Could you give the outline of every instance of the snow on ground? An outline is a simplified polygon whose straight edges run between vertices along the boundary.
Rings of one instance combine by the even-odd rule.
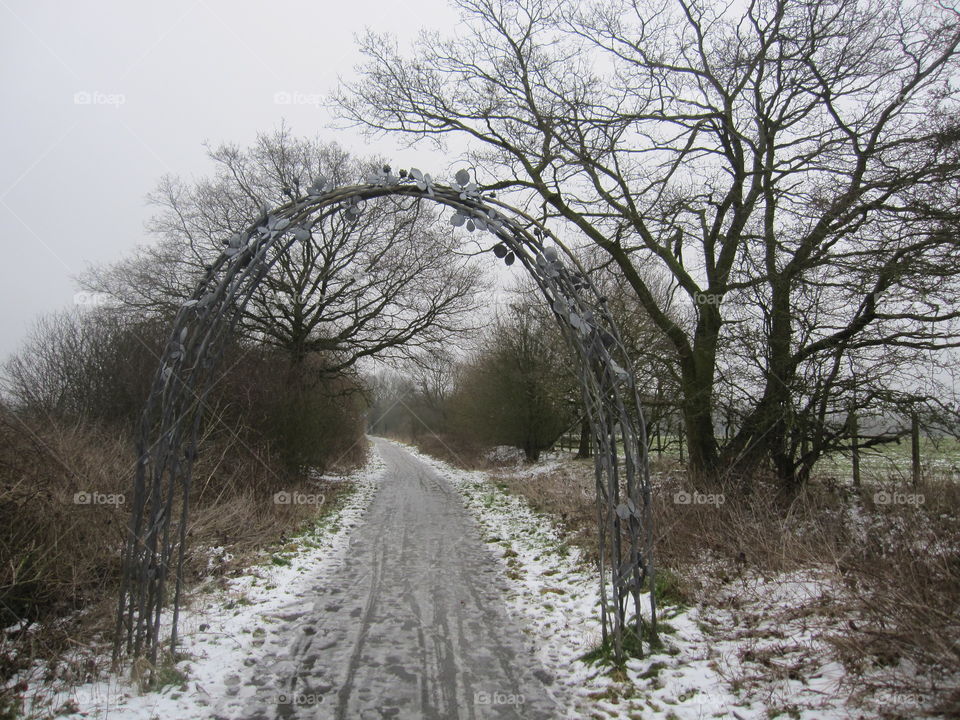
[[[704,608],[660,608],[665,650],[649,658],[629,660],[624,674],[616,675],[578,659],[600,643],[598,576],[584,563],[576,549],[568,547],[549,517],[533,512],[524,499],[502,491],[483,473],[458,469],[406,447],[445,477],[461,492],[466,506],[474,512],[490,549],[500,558],[513,586],[508,605],[537,638],[540,661],[580,699],[571,716],[598,718],[642,718],[652,720],[698,720],[702,718],[765,719],[778,716],[808,720],[876,717],[876,710],[860,712],[846,703],[848,693],[840,685],[845,670],[832,660],[825,634],[832,629],[815,622],[815,609],[828,599],[836,580],[824,572],[797,573],[769,578],[745,577],[716,597],[716,603]],[[545,462],[522,469],[524,477],[554,470],[562,461],[551,457]]]
[[[246,668],[255,663],[270,626],[279,622],[284,609],[301,600],[297,595],[307,573],[312,578],[321,577],[337,567],[348,544],[349,536],[368,506],[385,465],[372,449],[370,459],[365,468],[337,481],[352,481],[353,490],[340,507],[323,518],[315,528],[290,540],[282,550],[271,553],[265,564],[253,567],[241,576],[227,581],[227,589],[196,593],[182,611],[178,625],[183,660],[160,673],[171,683],[154,692],[142,693],[129,677],[112,675],[107,679],[58,692],[44,699],[49,708],[74,710],[61,717],[147,720],[158,719],[207,720],[210,716],[210,706],[228,694]],[[223,548],[211,548],[209,554],[214,562],[223,555]]]
[[[622,674],[582,662],[579,658],[600,644],[598,577],[547,516],[534,512],[524,499],[504,492],[483,473],[458,469],[404,446],[456,487],[477,521],[486,544],[501,563],[512,589],[506,600],[509,609],[529,633],[541,663],[575,698],[569,718],[642,718],[646,720],[755,719],[777,717],[825,720],[878,717],[877,702],[862,711],[846,701],[857,685],[832,658],[830,636],[840,634],[846,617],[831,611],[840,601],[837,580],[828,567],[772,577],[743,573],[722,586],[701,608],[661,608],[665,650],[649,658],[630,660]],[[270,630],[287,608],[303,600],[305,574],[315,583],[338,567],[350,535],[368,505],[384,466],[376,455],[367,467],[352,477],[357,489],[342,508],[325,518],[314,532],[294,539],[294,548],[228,583],[228,589],[196,594],[180,618],[184,660],[165,670],[170,683],[159,691],[141,694],[133,681],[118,677],[65,690],[47,698],[49,707],[77,710],[70,718],[208,718],[214,701],[235,692],[246,670],[258,660]],[[524,477],[553,470],[563,459],[550,457],[545,463],[517,469]],[[211,563],[223,559],[223,548],[210,548]],[[715,576],[705,558],[704,567],[690,570]]]
[[[740,696],[768,707],[768,716],[778,712],[790,718],[845,718],[908,717],[916,719],[937,717],[921,710],[928,698],[896,690],[899,680],[913,679],[919,670],[906,660],[889,667],[875,665],[869,657],[862,658],[855,669],[845,668],[838,658],[850,631],[860,621],[856,609],[859,605],[833,567],[825,566],[765,578],[756,573],[746,573],[721,589],[700,613],[700,622],[709,637],[716,638],[711,653],[719,672],[738,690]],[[909,682],[908,686],[919,687],[923,683]],[[741,717],[756,716],[742,712]]]
[[[526,462],[524,452],[514,446],[495,446],[482,455],[483,459],[501,469],[512,467],[514,473],[520,475],[545,473],[557,468],[569,454],[558,451],[548,451],[541,453],[540,458],[536,463],[531,464]],[[408,450],[415,451],[414,446],[405,446]]]
[[[811,572],[765,578],[746,576],[726,587],[714,599],[714,604],[683,612],[668,621],[676,631],[672,638],[680,652],[670,658],[656,673],[648,668],[644,689],[649,695],[650,703],[669,710],[672,699],[680,699],[685,713],[674,707],[677,717],[712,717],[757,718],[782,717],[815,719],[863,717],[845,706],[845,696],[839,685],[844,676],[843,668],[829,659],[829,648],[822,643],[812,610],[833,585],[829,578]],[[632,663],[631,667],[643,676],[643,669]]]

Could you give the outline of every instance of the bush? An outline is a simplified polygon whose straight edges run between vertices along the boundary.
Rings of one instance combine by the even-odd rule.
[[[6,384],[12,403],[0,405],[0,626],[40,623],[29,631],[0,638],[0,687],[38,656],[55,658],[98,633],[109,639],[119,590],[121,553],[126,540],[136,453],[133,433],[151,384],[168,330],[155,323],[135,323],[105,313],[56,315],[39,323],[23,351],[7,364]],[[191,492],[191,518],[185,570],[186,583],[215,576],[303,526],[333,506],[349,485],[329,482],[319,489],[313,470],[349,469],[365,460],[362,387],[351,378],[328,376],[317,356],[292,366],[282,353],[252,344],[231,343],[226,349],[218,377],[207,398]],[[273,495],[280,491],[322,494],[320,505],[275,504]],[[235,559],[223,562],[221,552],[211,565],[210,547],[220,547]],[[0,692],[0,708],[7,696]]]
[[[0,555],[0,624],[5,626],[22,619],[34,621],[51,614],[61,614],[98,601],[111,594],[118,578],[119,551],[125,538],[127,513],[124,501],[131,481],[133,453],[126,438],[90,425],[50,422],[49,418],[20,416],[5,408],[0,411]]]
[[[90,419],[117,424],[134,422],[143,408],[166,341],[168,329],[157,321],[137,320],[107,311],[80,311],[46,316],[37,322],[21,350],[6,363],[4,384],[15,406],[28,411],[77,420]]]
[[[332,467],[352,467],[362,462],[366,454],[364,415],[366,404],[362,385],[352,377],[326,374],[322,356],[312,355],[299,362],[292,362],[287,355],[274,349],[239,344],[229,349],[221,365],[227,376],[213,389],[211,404],[215,409],[208,421],[211,433],[222,436],[239,435],[249,449],[269,457],[285,471],[299,473],[314,469],[322,473]]]
[[[448,405],[452,426],[457,434],[476,438],[490,446],[508,445],[522,449],[528,461],[534,461],[577,421],[576,400],[579,396],[575,375],[569,369],[573,359],[557,329],[555,320],[545,314],[539,305],[528,299],[511,306],[510,312],[496,321],[487,332],[474,359],[462,368]]]

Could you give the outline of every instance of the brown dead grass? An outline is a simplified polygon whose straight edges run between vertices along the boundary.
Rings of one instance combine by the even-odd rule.
[[[92,652],[110,642],[120,575],[120,554],[126,537],[135,452],[128,434],[88,423],[72,424],[0,410],[0,629],[20,622],[21,630],[0,634],[0,687],[38,658],[49,660],[51,677],[35,679],[39,681],[65,677],[77,682],[93,680],[102,670]],[[335,505],[348,483],[316,483],[301,475],[275,470],[280,466],[268,457],[257,457],[231,437],[207,438],[195,466],[186,572],[188,587],[200,581],[239,573],[259,550],[281,543]],[[286,505],[273,503],[273,493],[282,490],[324,495],[323,505]],[[4,707],[32,690],[28,687],[0,689],[0,717]],[[123,503],[75,503],[78,492],[123,498]],[[363,442],[333,470],[345,470],[366,452]],[[210,547],[222,547],[233,559],[211,561]],[[92,651],[74,659],[76,648],[88,648]]]
[[[489,467],[489,463],[485,461],[483,456],[487,448],[479,443],[475,442],[456,434],[425,432],[421,432],[414,435],[394,433],[390,435],[393,439],[414,445],[419,451],[455,466],[467,469],[485,469]]]

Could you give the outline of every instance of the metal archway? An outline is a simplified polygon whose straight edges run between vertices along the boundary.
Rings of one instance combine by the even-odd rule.
[[[313,225],[338,212],[356,220],[364,201],[385,196],[401,196],[431,200],[455,209],[451,224],[494,235],[493,252],[509,265],[518,260],[535,280],[577,359],[580,382],[596,447],[595,464],[600,556],[601,619],[604,643],[609,643],[617,660],[625,658],[625,641],[656,637],[656,598],[649,593],[649,618],[643,618],[641,587],[654,588],[653,535],[646,430],[629,359],[604,299],[570,251],[552,233],[527,214],[500,201],[472,182],[468,171],[460,170],[450,186],[437,184],[417,169],[396,174],[386,167],[358,185],[328,188],[322,178],[311,184],[306,196],[272,209],[267,206],[245,232],[231,237],[177,315],[138,428],[136,469],[128,539],[122,557],[122,583],[116,620],[115,659],[125,652],[137,656],[146,653],[155,667],[164,612],[171,612],[170,649],[176,647],[192,470],[203,406],[228,333],[261,281],[294,244],[309,239]],[[172,608],[166,608],[172,570],[174,588]]]

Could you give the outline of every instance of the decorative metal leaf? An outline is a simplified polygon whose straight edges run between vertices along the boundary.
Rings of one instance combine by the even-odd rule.
[[[509,252],[506,246],[502,243],[498,243],[492,248],[493,252],[497,258],[504,258]]]
[[[463,216],[458,210],[451,218],[451,224],[456,227],[463,226],[466,220],[465,216]]]
[[[513,252],[509,252],[504,259],[506,265],[511,266],[515,261],[516,257]]]
[[[458,184],[462,186],[466,186],[470,181],[470,175],[469,171],[465,169],[461,169],[455,173],[455,179]]]
[[[623,378],[629,377],[627,371],[623,368],[615,361],[611,359],[609,362],[611,369],[618,375]]]

